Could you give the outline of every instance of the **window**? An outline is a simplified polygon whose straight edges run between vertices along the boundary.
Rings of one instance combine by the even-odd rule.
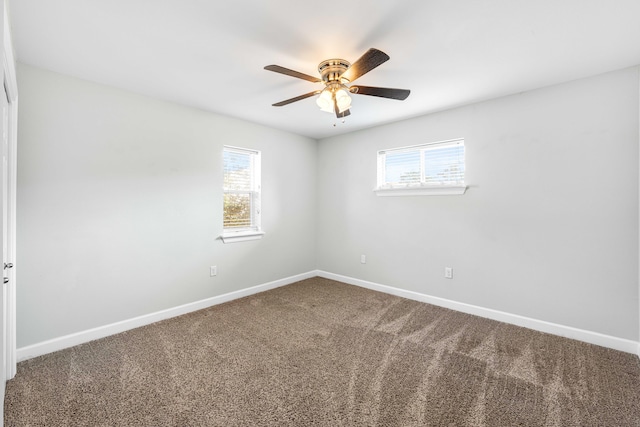
[[[444,195],[463,194],[467,188],[464,181],[465,169],[465,152],[463,139],[447,141],[378,151],[378,179],[376,191],[378,196],[430,195]]]
[[[223,206],[223,233],[221,237],[224,243],[260,239],[263,234],[260,221],[261,214],[260,199],[260,152],[254,150],[225,146],[223,150],[223,191],[224,195]]]

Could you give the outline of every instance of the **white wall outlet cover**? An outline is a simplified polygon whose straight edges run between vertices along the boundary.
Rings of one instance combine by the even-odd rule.
[[[360,262],[363,264],[367,263],[366,262],[366,257],[365,255],[361,255]]]
[[[212,277],[217,275],[217,266],[211,266],[210,269],[210,276]]]
[[[453,268],[449,267],[445,267],[445,278],[452,279],[453,277]]]

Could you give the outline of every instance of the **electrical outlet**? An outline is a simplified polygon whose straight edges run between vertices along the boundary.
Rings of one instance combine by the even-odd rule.
[[[451,267],[445,267],[445,273],[444,277],[448,279],[452,279],[453,277],[453,268]]]
[[[210,277],[216,276],[217,274],[217,266],[210,266]]]
[[[366,264],[366,255],[363,254],[362,256],[361,254],[360,261],[362,264]]]

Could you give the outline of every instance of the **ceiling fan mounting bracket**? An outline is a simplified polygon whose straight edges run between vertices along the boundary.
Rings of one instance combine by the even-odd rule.
[[[341,79],[341,75],[351,66],[351,63],[343,59],[330,59],[322,62],[318,65],[318,70],[321,75],[322,79],[325,83],[336,82],[334,81],[345,83],[349,81],[345,79]]]

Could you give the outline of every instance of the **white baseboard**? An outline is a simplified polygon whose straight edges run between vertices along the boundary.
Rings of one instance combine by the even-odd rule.
[[[553,323],[504,312],[419,293],[345,276],[318,270],[317,275],[321,277],[330,279],[353,285],[426,303],[511,324],[555,335],[573,339],[625,352],[640,355],[640,342],[610,336],[599,333]]]
[[[190,303],[126,320],[95,328],[49,340],[24,347],[18,348],[16,352],[18,362],[112,335],[160,321],[248,296],[317,276],[317,271],[308,272],[225,294]]]
[[[17,349],[17,361],[21,361],[67,348],[181,315],[255,294],[317,276],[334,280],[413,300],[427,303],[543,332],[578,340],[629,353],[640,355],[640,342],[624,339],[535,319],[428,295],[367,281],[319,270],[308,272],[187,304],[107,325],[68,335]]]

